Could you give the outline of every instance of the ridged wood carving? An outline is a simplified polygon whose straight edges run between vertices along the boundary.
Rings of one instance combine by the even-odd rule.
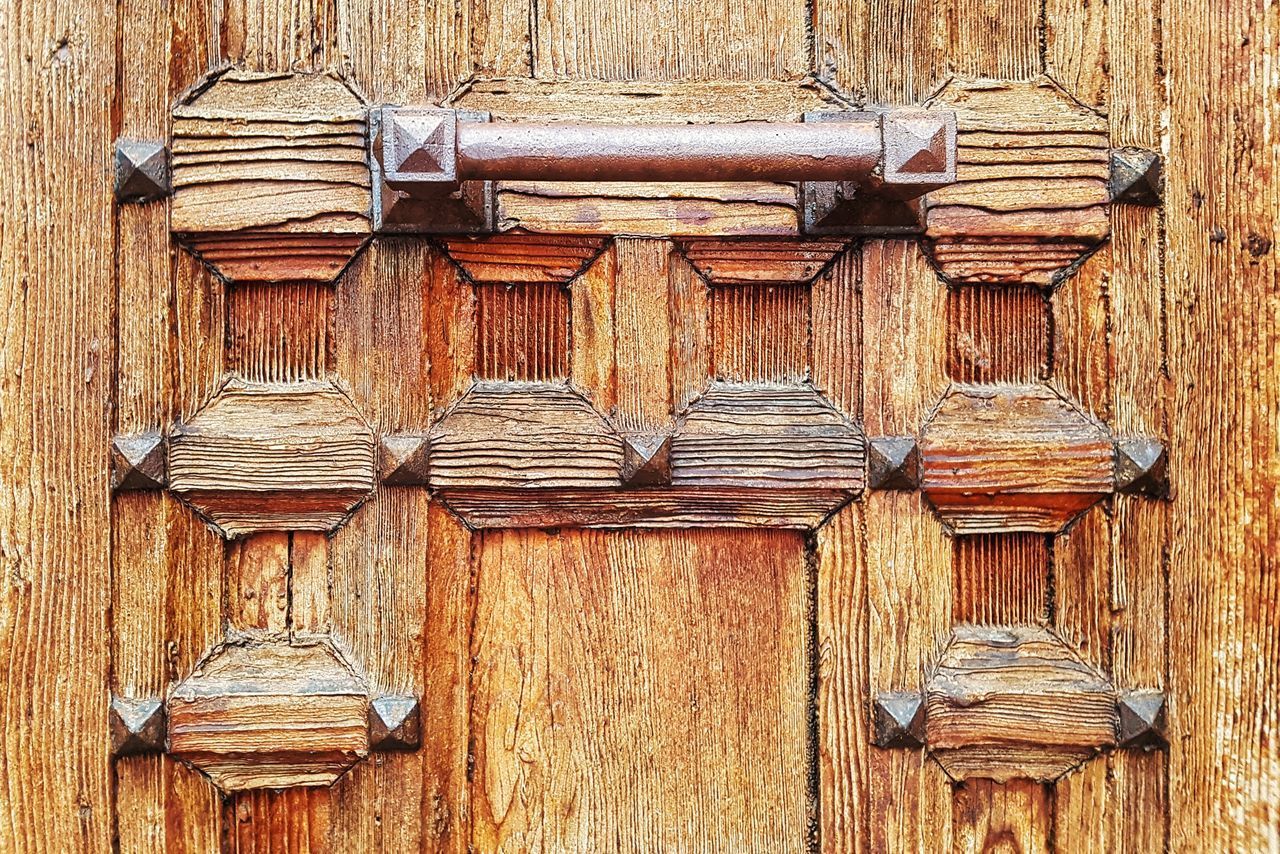
[[[479,237],[451,237],[441,241],[449,257],[463,269],[471,280],[478,284],[566,284],[588,267],[605,246],[607,238],[599,237],[530,234],[521,232]]]
[[[692,406],[677,427],[670,454],[673,485],[742,488],[800,487],[861,492],[865,482],[865,444],[861,434],[811,386],[715,383]]]
[[[686,258],[712,285],[721,285],[811,281],[847,247],[847,240],[714,240],[688,240],[682,244]]]
[[[928,194],[926,243],[942,275],[952,282],[1051,285],[1069,268],[1108,237],[1109,136],[1106,119],[1078,103],[1045,77],[1025,82],[953,80],[927,105],[955,110],[957,119],[957,182]]]
[[[959,626],[925,677],[925,739],[931,752],[954,779],[970,778],[1054,780],[1101,749],[1115,745],[1117,728],[1117,694],[1107,678],[1077,656],[1068,645],[1045,628],[1026,626],[1004,627]]]
[[[215,649],[190,676],[173,688],[167,700],[169,753],[205,772],[223,790],[329,785],[369,751],[368,719],[369,697],[365,683],[329,643],[319,640],[306,643],[232,643]]]
[[[310,382],[285,384],[237,384],[229,385],[189,421],[176,427],[169,441],[170,488],[185,499],[230,537],[263,530],[332,530],[372,490],[375,480],[375,436],[345,396],[329,383]]]
[[[941,517],[958,534],[1022,531],[1057,532],[1080,512],[1113,491],[1114,449],[1108,433],[1047,385],[1013,386],[956,385],[949,391],[923,429],[920,445],[921,488]]]
[[[370,175],[366,157],[366,111],[358,97],[337,78],[322,74],[274,75],[229,70],[174,109],[172,139],[173,200],[170,226],[217,272],[230,281],[333,281],[366,241],[370,232]]]

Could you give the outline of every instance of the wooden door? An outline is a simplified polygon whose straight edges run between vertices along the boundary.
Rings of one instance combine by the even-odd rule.
[[[6,114],[0,316],[0,667],[4,721],[0,848],[17,851],[1042,851],[1275,850],[1280,847],[1277,380],[1275,56],[1280,23],[1271,4],[1060,0],[754,0],[722,5],[615,0],[65,2],[37,0],[0,9]],[[465,122],[798,123],[916,106],[954,122],[953,173],[914,205],[860,188],[823,228],[811,192],[790,181],[687,184],[497,181],[484,209],[474,181],[456,202],[424,204],[385,187],[375,150],[381,104],[444,105]]]

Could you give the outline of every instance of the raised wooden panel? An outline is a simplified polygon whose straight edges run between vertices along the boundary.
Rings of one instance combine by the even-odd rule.
[[[431,431],[430,480],[433,487],[446,490],[452,487],[518,489],[604,487],[619,487],[623,443],[604,419],[585,400],[565,384],[481,382],[472,388]]]
[[[167,701],[169,752],[205,772],[223,791],[329,784],[368,752],[368,692],[363,681],[329,644],[320,641],[304,643],[230,644],[216,649],[192,674],[172,689]]]
[[[328,382],[284,384],[234,384],[227,387],[188,422],[178,424],[169,440],[170,487],[208,518],[229,537],[264,530],[333,530],[374,487],[375,435],[345,396]]]
[[[972,778],[1054,780],[1100,749],[1116,744],[1117,721],[1116,693],[1108,679],[1077,656],[1068,645],[1045,628],[1025,626],[999,627],[960,626],[926,674],[926,741],[931,752],[954,779]]]
[[[1045,77],[1021,82],[952,79],[928,105],[957,111],[957,183],[930,193],[927,212],[926,243],[942,275],[952,282],[1051,285],[1073,264],[1107,237],[1109,146],[1106,119],[1079,104]]]
[[[365,109],[359,98],[338,78],[325,74],[262,74],[232,69],[174,109],[172,136],[173,199],[170,224],[217,273],[232,281],[333,281],[365,242],[369,234],[370,180],[367,162]]]
[[[1055,532],[1113,489],[1114,450],[1109,434],[1046,385],[998,386],[956,385],[948,392],[923,430],[920,443],[922,489],[943,520],[959,534],[1019,531]]]
[[[810,386],[715,383],[693,405],[679,424],[671,448],[672,485],[742,488],[795,487],[861,492],[865,482],[865,443],[860,432]]]
[[[799,383],[808,379],[810,358],[810,332],[811,302],[809,285],[781,283],[719,286],[710,290],[710,333],[712,372],[716,379],[738,382]]]
[[[481,237],[450,237],[441,241],[450,258],[461,267],[473,282],[479,284],[566,284],[586,269],[604,248],[607,239],[600,237],[545,235],[515,232]]]
[[[801,283],[811,281],[834,261],[849,243],[839,240],[723,240],[705,239],[683,242],[682,247],[689,262],[713,285],[771,282]]]

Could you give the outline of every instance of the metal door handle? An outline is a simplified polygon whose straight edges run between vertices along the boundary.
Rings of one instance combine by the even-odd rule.
[[[793,182],[844,185],[846,198],[855,190],[894,200],[912,199],[956,180],[956,121],[952,111],[916,109],[808,114],[804,123],[636,124],[581,122],[490,122],[487,115],[445,108],[384,106],[373,110],[375,175],[390,188],[423,200],[453,192],[466,182],[511,181],[669,182]]]

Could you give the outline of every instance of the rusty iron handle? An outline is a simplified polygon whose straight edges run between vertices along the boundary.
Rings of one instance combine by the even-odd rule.
[[[504,122],[468,121],[466,114],[443,108],[381,107],[374,149],[387,185],[415,194],[466,181],[488,180],[733,182],[738,181],[849,182],[867,187],[888,186],[898,198],[914,196],[955,181],[955,118],[952,112],[910,109],[873,113],[835,113],[807,123],[635,124],[573,122]]]

